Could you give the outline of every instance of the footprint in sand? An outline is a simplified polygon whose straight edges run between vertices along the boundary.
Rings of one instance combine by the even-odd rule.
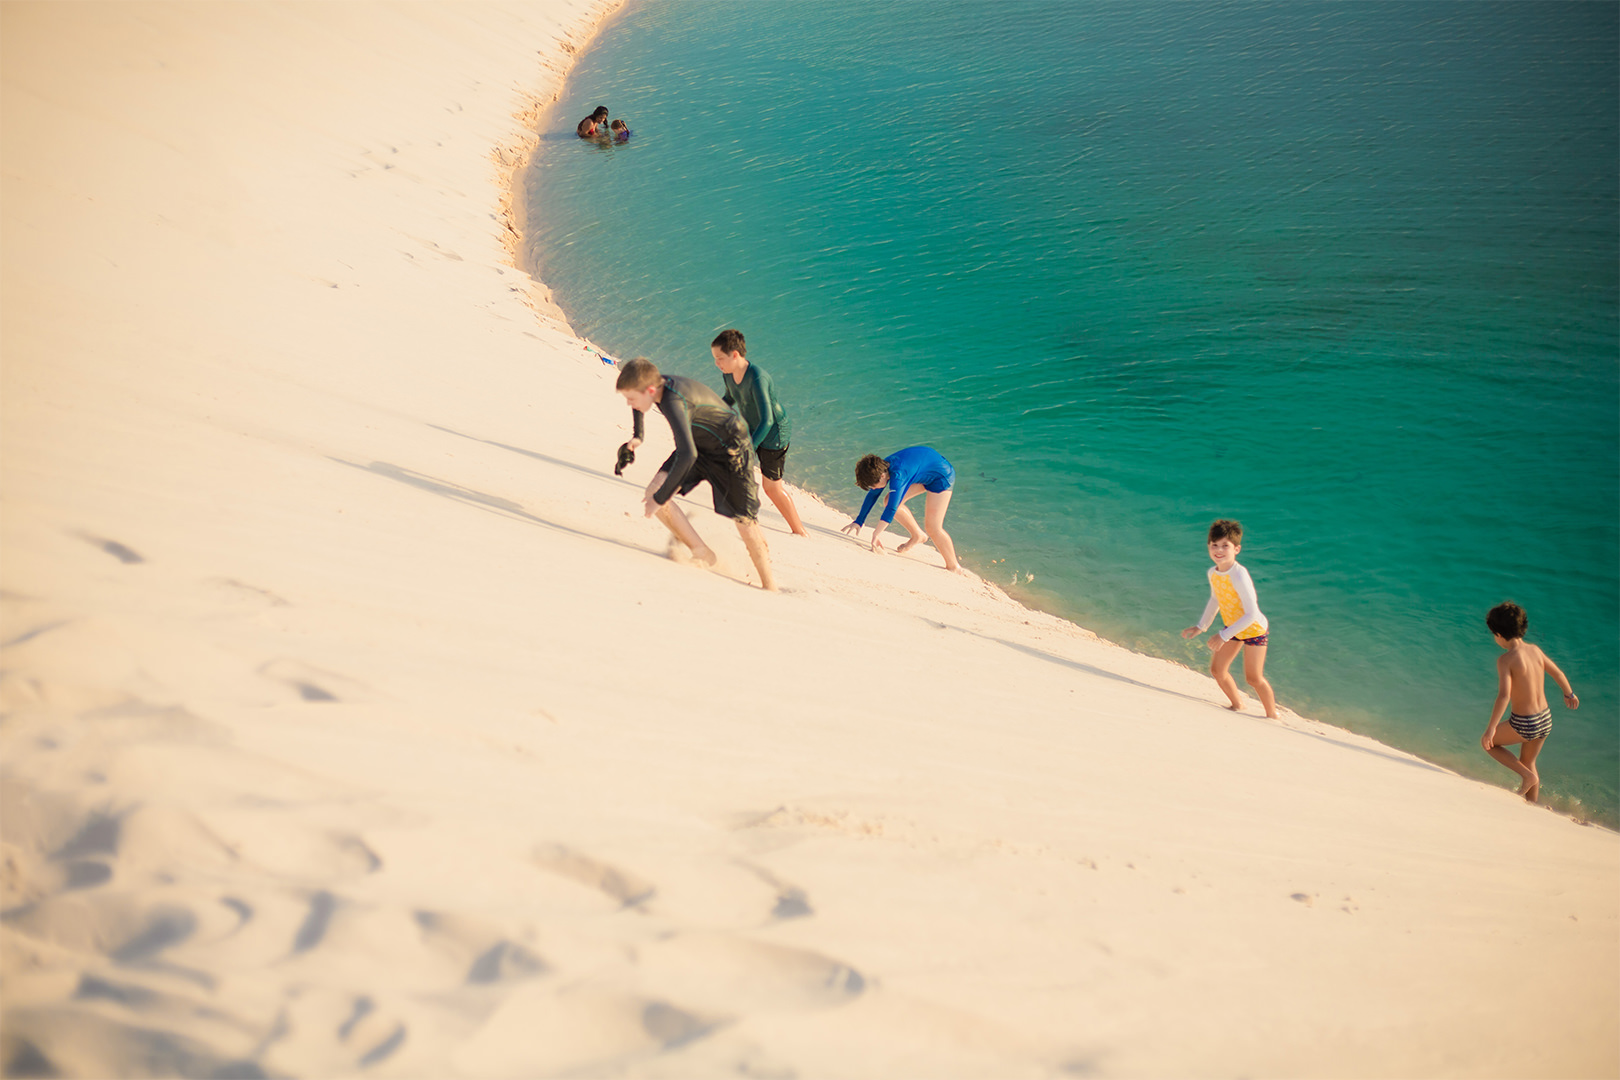
[[[481,920],[448,913],[417,911],[414,916],[425,943],[459,962],[465,969],[464,984],[477,986],[510,983],[538,977],[550,973],[550,965],[523,944],[514,940],[499,927]]]
[[[292,986],[254,1056],[274,1076],[358,1075],[359,1071],[396,1058],[409,1044],[409,1026],[397,1007],[366,994],[330,986]],[[390,1068],[397,1074],[409,1074],[408,1064],[395,1059]]]
[[[53,946],[57,950],[80,954],[79,963],[86,967],[113,965],[133,973],[153,973],[211,990],[216,984],[214,976],[177,962],[174,953],[196,938],[228,935],[233,919],[225,910],[209,905],[198,907],[176,900],[148,901],[122,891],[66,892],[3,914],[6,928],[14,934]]]
[[[784,883],[769,871],[762,867],[748,863],[739,863],[771,887],[775,892],[775,903],[768,917],[774,921],[812,916],[814,912],[803,889]]]
[[[141,1023],[126,1023],[79,1007],[65,1006],[8,1010],[6,1028],[0,1039],[0,1070],[7,1076],[129,1076],[133,1063],[139,1063],[140,1075],[155,1076],[261,1078],[270,1074],[254,1060],[216,1051],[202,1041]]]
[[[145,559],[131,548],[117,541],[85,533],[78,533],[80,538],[127,565],[144,563]]]
[[[795,1011],[828,1009],[849,1003],[864,992],[868,980],[856,969],[815,952],[730,935],[701,933],[683,935],[637,950],[637,967],[642,986],[650,995],[674,1001],[703,1012],[736,1015],[760,1011]]]
[[[632,874],[561,845],[552,844],[538,847],[532,856],[534,863],[542,869],[597,890],[627,908],[640,908],[655,895],[656,889],[651,883]]]
[[[633,1064],[702,1039],[725,1026],[725,1018],[706,1016],[661,999],[621,994],[585,987],[558,992],[535,987],[510,995],[477,1033],[454,1052],[451,1062],[459,1073],[487,1077],[580,1076],[621,1075]]]

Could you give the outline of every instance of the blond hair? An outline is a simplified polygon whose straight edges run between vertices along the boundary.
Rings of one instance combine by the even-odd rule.
[[[616,381],[616,391],[632,390],[643,390],[657,383],[662,377],[658,368],[649,360],[643,357],[636,357],[622,362],[619,374]]]

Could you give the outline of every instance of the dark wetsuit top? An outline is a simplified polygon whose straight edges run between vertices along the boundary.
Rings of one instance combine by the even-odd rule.
[[[775,396],[773,380],[756,364],[750,363],[739,384],[728,374],[722,373],[723,399],[732,405],[751,428],[751,439],[756,449],[780,450],[789,447],[791,435],[791,424],[785,409]]]
[[[656,406],[670,424],[675,446],[664,483],[654,495],[655,502],[662,507],[679,489],[700,454],[731,459],[742,449],[745,463],[751,464],[751,436],[741,418],[707,385],[685,376],[663,376],[665,389]],[[634,438],[644,438],[643,413],[632,409]]]

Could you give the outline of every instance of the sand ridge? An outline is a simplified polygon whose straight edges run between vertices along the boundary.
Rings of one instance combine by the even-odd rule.
[[[680,564],[638,497],[669,443],[659,424],[624,478],[610,472],[629,417],[605,367],[511,263],[521,225],[501,199],[530,144],[573,123],[539,111],[610,5],[552,0],[540,5],[1,5],[0,263],[0,578],[0,1067],[9,1075],[759,1076],[1616,1075],[1619,848],[1615,839],[1383,746],[1299,717],[1226,714],[1207,675],[1133,654],[942,567],[933,548],[876,557],[837,532],[848,516],[801,492],[808,541],[764,513],[782,594],[760,592],[736,533],[697,497],[682,504],[723,561],[718,572]],[[1536,1002],[1536,1039],[1500,1034],[1504,1002]]]

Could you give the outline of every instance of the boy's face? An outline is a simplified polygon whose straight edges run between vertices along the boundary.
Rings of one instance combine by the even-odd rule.
[[[715,365],[725,374],[736,374],[743,358],[740,353],[733,352],[729,353],[723,351],[717,346],[711,346],[711,352],[714,358]]]
[[[647,412],[654,406],[656,399],[655,394],[656,386],[651,386],[638,390],[627,389],[619,391],[633,410],[643,413]]]
[[[889,476],[887,470],[884,470],[878,479],[864,490],[876,490],[884,488],[888,484]]]
[[[1210,556],[1218,568],[1224,570],[1230,567],[1235,561],[1241,549],[1241,545],[1230,538],[1223,538],[1209,541],[1208,548]]]

